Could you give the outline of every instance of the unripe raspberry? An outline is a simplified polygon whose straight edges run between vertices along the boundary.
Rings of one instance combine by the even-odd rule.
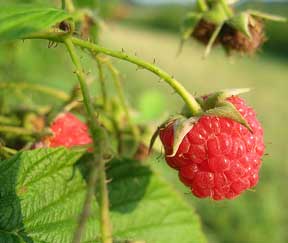
[[[200,198],[210,197],[215,200],[230,199],[234,198],[246,190],[255,186],[258,182],[258,175],[264,150],[263,131],[261,125],[257,119],[254,110],[246,105],[243,99],[233,96],[227,99],[238,110],[248,123],[251,128],[252,132],[238,122],[228,118],[204,115],[196,122],[190,131],[186,134],[179,147],[175,155],[171,156],[173,154],[174,132],[174,121],[160,131],[160,137],[165,149],[165,157],[168,164],[179,172],[179,178],[186,186],[190,187],[193,194]]]
[[[56,117],[56,118],[51,125],[50,128],[53,134],[53,135],[45,138],[42,142],[46,147],[61,147],[59,146],[70,147],[84,145],[91,144],[92,140],[88,132],[88,126],[71,113],[64,113]]]

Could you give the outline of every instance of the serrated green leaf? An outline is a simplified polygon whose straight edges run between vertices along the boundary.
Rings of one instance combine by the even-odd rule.
[[[233,104],[227,101],[221,101],[223,102],[219,102],[215,108],[208,110],[203,114],[207,115],[211,115],[213,116],[229,118],[243,125],[248,129],[251,131],[252,131],[247,121],[246,120],[235,107]]]
[[[165,180],[159,175],[148,167],[139,164],[139,162],[131,160],[113,161],[112,167],[108,173],[112,181],[110,185],[110,191],[111,205],[114,234],[116,238],[135,240],[141,240],[147,243],[173,243],[177,242],[186,243],[201,243],[206,241],[201,232],[198,219],[193,210],[173,188],[169,186]]]
[[[273,15],[259,11],[255,10],[247,10],[246,12],[251,15],[256,17],[268,20],[282,22],[286,22],[287,20],[287,18],[281,16]]]
[[[184,19],[181,25],[180,32],[181,30],[181,37],[183,41],[187,40],[192,34],[194,30],[194,29],[201,18],[202,16],[202,14],[194,12],[191,12],[187,14],[187,15]]]
[[[235,15],[227,21],[227,24],[231,26],[241,32],[249,38],[251,38],[251,36],[249,27],[250,15],[246,12],[242,12],[239,14]]]
[[[46,31],[57,24],[64,20],[71,19],[71,16],[63,10],[50,8],[36,8],[32,6],[26,5],[21,6],[16,5],[14,6],[1,6],[0,11],[0,41],[9,41],[24,38],[28,36],[39,32]]]
[[[74,166],[76,162],[83,153],[62,148],[57,149],[41,149],[23,152],[6,161],[0,161],[0,242],[17,243],[21,242],[32,243],[70,243],[78,216],[82,208],[86,190],[85,171]],[[171,243],[180,242],[184,243],[199,242],[205,242],[200,226],[198,218],[193,211],[178,194],[173,191],[168,184],[148,167],[144,166],[133,160],[114,161],[109,164],[108,178],[112,180],[109,184],[109,195],[111,203],[111,214],[115,242],[130,239],[144,240],[148,243]],[[82,242],[99,242],[99,224],[98,220],[99,210],[95,199],[92,205],[91,215],[87,223]],[[87,161],[83,157],[79,161]]]

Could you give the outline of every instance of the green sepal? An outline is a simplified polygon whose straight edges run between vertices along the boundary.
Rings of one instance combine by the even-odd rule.
[[[215,43],[220,32],[222,28],[224,23],[220,23],[222,24],[218,24],[218,25],[211,36],[207,45],[205,49],[204,56],[205,59],[210,53],[214,44]]]
[[[175,121],[173,125],[174,133],[174,138],[173,145],[172,154],[166,156],[169,157],[174,157],[178,150],[180,145],[184,138],[187,134],[193,127],[196,122],[198,121],[199,117],[191,117],[187,119],[183,117],[176,120]]]
[[[255,10],[247,10],[246,13],[250,14],[252,16],[260,18],[266,20],[281,22],[286,22],[287,20],[287,18],[281,16],[273,15],[259,11]]]
[[[154,133],[153,134],[150,140],[149,147],[149,154],[152,151],[154,144],[160,132],[160,130],[165,128],[171,124],[173,122],[178,119],[182,119],[184,118],[183,115],[181,115],[177,114],[177,115],[172,116],[169,118],[159,126],[158,127]]]
[[[215,108],[208,110],[203,114],[206,115],[210,115],[219,117],[223,117],[231,119],[243,125],[251,132],[253,131],[246,120],[235,107],[233,104],[227,101],[221,101],[223,102],[219,102]]]
[[[226,12],[221,3],[220,3],[217,2],[212,5],[211,9],[203,14],[203,18],[207,21],[211,23],[214,23],[215,25],[219,25],[223,23],[224,22],[229,19],[229,17]]]
[[[250,88],[241,88],[237,89],[228,89],[215,92],[208,94],[210,95],[198,97],[196,99],[197,101],[201,106],[204,111],[206,111],[215,107],[220,103],[224,101],[228,98],[232,96],[236,96],[240,94],[246,93],[250,91]]]
[[[250,15],[246,12],[242,12],[236,15],[235,15],[226,22],[227,24],[241,32],[249,38],[251,38],[251,35],[249,27]]]
[[[180,30],[181,32],[181,39],[184,41],[188,39],[192,34],[195,28],[202,17],[202,13],[192,12],[191,12],[187,14],[182,22]]]

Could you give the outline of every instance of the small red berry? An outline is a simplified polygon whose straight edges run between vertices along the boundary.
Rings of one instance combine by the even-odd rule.
[[[68,148],[70,147],[91,144],[92,140],[89,134],[87,125],[84,123],[71,113],[64,113],[56,117],[56,118],[52,123],[50,128],[53,134],[54,135],[46,137],[42,143],[47,147],[58,147],[63,146]]]
[[[190,131],[186,134],[179,147],[175,155],[171,156],[173,150],[174,134],[174,122],[168,124],[165,128],[161,129],[159,135],[165,150],[165,157],[168,164],[179,172],[179,178],[186,186],[190,187],[193,194],[200,198],[204,198],[209,197],[215,200],[231,199],[236,197],[249,188],[254,187],[258,182],[258,174],[262,163],[261,159],[264,152],[263,130],[259,122],[256,117],[254,110],[246,105],[244,100],[236,96],[233,96],[227,99],[238,110],[248,123],[252,130],[252,133],[246,127],[235,121],[228,118],[204,115],[196,122]]]

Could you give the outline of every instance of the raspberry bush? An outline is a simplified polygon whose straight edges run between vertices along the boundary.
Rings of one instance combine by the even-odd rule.
[[[0,41],[6,43],[11,53],[17,40],[22,40],[36,45],[36,40],[48,43],[48,47],[63,49],[73,65],[72,72],[79,82],[71,88],[70,93],[51,88],[42,83],[20,83],[0,82],[0,88],[8,92],[12,101],[0,103],[0,183],[0,242],[32,242],[61,243],[71,242],[132,243],[206,242],[198,217],[180,193],[175,191],[149,164],[156,161],[147,150],[165,158],[169,166],[178,171],[179,179],[198,198],[209,198],[213,204],[217,200],[233,199],[257,185],[265,147],[262,126],[256,117],[256,113],[239,95],[248,89],[233,89],[214,92],[196,98],[171,74],[161,69],[153,62],[145,61],[135,54],[130,55],[123,49],[118,51],[102,46],[99,40],[103,19],[91,9],[77,7],[82,5],[81,1],[61,0],[61,8],[40,7],[36,4],[0,6]],[[205,55],[207,56],[214,45],[221,44],[228,52],[235,51],[252,55],[265,41],[264,27],[266,19],[284,21],[281,17],[268,15],[254,10],[238,13],[228,1],[198,1],[195,11],[187,14],[182,27],[182,41],[192,37],[207,45]],[[184,101],[184,107],[162,124],[152,136],[155,121],[148,124],[135,122],[137,113],[129,104],[121,82],[121,73],[112,62],[114,58],[128,62],[154,74],[169,86]],[[86,59],[91,59],[97,72],[96,76],[88,71],[88,67],[82,65]],[[164,148],[164,156],[154,143],[159,137]],[[32,101],[35,94],[45,105]],[[44,96],[50,97],[49,103],[45,101]],[[152,137],[149,148],[147,137]],[[116,95],[111,91],[111,82],[114,88]],[[17,102],[16,96],[22,100]],[[14,74],[10,73],[11,81]]]

